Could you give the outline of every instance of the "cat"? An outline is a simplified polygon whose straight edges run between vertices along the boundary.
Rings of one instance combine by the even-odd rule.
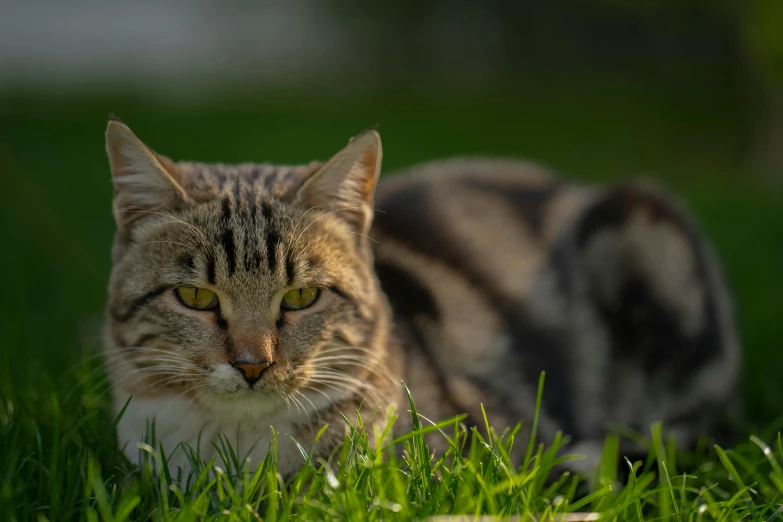
[[[328,424],[311,457],[327,457],[347,434],[343,417],[360,414],[382,429],[388,407],[407,410],[401,380],[407,384],[423,417],[436,420],[466,412],[465,424],[483,429],[482,404],[497,429],[533,419],[539,373],[547,372],[538,432],[544,441],[562,430],[587,457],[586,466],[594,466],[607,431],[615,424],[648,433],[650,423],[660,420],[678,443],[691,444],[735,407],[740,355],[731,302],[716,256],[684,208],[660,188],[636,180],[605,189],[562,181],[539,166],[511,160],[459,159],[425,164],[379,181],[382,151],[379,134],[372,129],[359,134],[327,162],[296,166],[175,162],[147,147],[121,120],[109,120],[105,141],[114,185],[113,209],[116,225],[106,319],[105,356],[113,386],[120,442],[133,462],[149,422],[154,419],[156,440],[168,451],[171,467],[188,467],[184,451],[174,449],[183,441],[209,460],[215,455],[212,445],[222,433],[256,464],[264,458],[276,432],[279,472],[288,477],[305,462],[289,435],[309,450],[322,426]],[[444,450],[442,437],[430,434],[433,451]],[[395,430],[410,429],[401,414]]]

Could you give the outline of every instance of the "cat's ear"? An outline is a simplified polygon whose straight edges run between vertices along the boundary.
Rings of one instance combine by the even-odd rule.
[[[349,224],[355,231],[366,235],[372,222],[375,187],[380,173],[382,152],[381,140],[377,131],[370,129],[356,136],[339,152],[308,178],[297,192],[297,199],[308,207],[318,207],[334,213]]]
[[[110,119],[106,132],[106,148],[111,169],[114,188],[114,201],[113,206],[115,219],[119,231],[126,231],[134,221],[154,213],[175,208],[188,199],[185,191],[181,185],[181,175],[173,161],[154,152],[140,141],[127,125],[116,119]]]

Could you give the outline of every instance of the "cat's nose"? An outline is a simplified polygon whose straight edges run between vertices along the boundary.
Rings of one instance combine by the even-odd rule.
[[[258,362],[238,361],[233,363],[233,365],[243,376],[249,385],[251,386],[259,380],[262,374],[272,363],[264,361]]]

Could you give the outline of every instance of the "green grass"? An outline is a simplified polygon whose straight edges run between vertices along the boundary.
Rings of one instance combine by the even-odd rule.
[[[743,156],[750,143],[749,119],[730,86],[708,81],[674,86],[653,82],[587,81],[583,79],[481,93],[399,92],[347,95],[328,93],[263,93],[213,96],[210,100],[165,98],[165,102],[133,92],[35,93],[0,94],[0,221],[4,226],[0,273],[4,274],[0,338],[0,520],[121,520],[126,509],[131,519],[193,519],[197,513],[256,520],[248,505],[264,520],[295,514],[302,519],[416,519],[442,513],[565,513],[571,510],[598,510],[617,520],[772,520],[781,503],[783,454],[777,419],[783,412],[783,322],[779,321],[783,290],[783,193],[757,185],[744,169]],[[466,459],[450,454],[430,460],[418,433],[396,446],[408,448],[404,456],[365,448],[367,435],[359,428],[335,456],[334,477],[318,462],[310,462],[288,485],[280,485],[271,460],[255,472],[245,474],[243,460],[228,453],[219,463],[197,465],[196,474],[176,480],[159,474],[154,452],[141,451],[141,467],[128,464],[117,447],[106,384],[98,378],[97,353],[113,226],[110,213],[111,186],[103,148],[103,131],[109,111],[121,116],[149,145],[178,160],[299,162],[328,157],[359,130],[378,123],[384,142],[384,167],[387,171],[423,160],[460,154],[484,154],[534,158],[584,182],[607,182],[642,173],[659,179],[680,193],[714,242],[736,295],[743,345],[742,397],[747,417],[739,445],[721,452],[706,442],[694,452],[680,455],[653,426],[647,434],[651,454],[619,488],[615,481],[628,466],[617,452],[618,438],[608,437],[598,479],[584,482],[551,470],[563,456],[560,440],[544,448],[533,445],[522,467],[506,461],[510,434],[483,440],[450,424],[442,429],[457,447],[470,447]]]
[[[107,520],[246,520],[419,520],[439,514],[529,515],[538,520],[557,520],[558,515],[577,512],[600,512],[602,520],[773,520],[783,512],[783,440],[779,433],[753,439],[730,450],[704,445],[694,454],[681,455],[663,438],[660,424],[653,426],[649,435],[650,453],[645,461],[629,462],[618,453],[618,436],[608,436],[597,472],[590,480],[563,471],[569,460],[581,458],[562,449],[568,438],[559,436],[545,446],[531,437],[522,463],[509,459],[516,435],[532,428],[524,425],[483,438],[475,429],[467,430],[458,417],[432,425],[418,417],[412,397],[409,410],[378,412],[393,421],[400,415],[412,415],[412,431],[392,440],[389,433],[368,432],[361,417],[343,419],[351,426],[350,433],[328,461],[309,458],[310,448],[301,447],[302,469],[283,483],[276,466],[276,444],[291,442],[278,433],[264,462],[252,463],[235,453],[227,439],[216,445],[220,457],[204,463],[192,449],[180,446],[176,451],[185,451],[193,468],[181,473],[166,467],[167,456],[157,449],[152,434],[139,448],[138,462],[130,463],[119,452],[113,430],[115,419],[107,416],[105,387],[97,380],[82,380],[78,390],[66,396],[45,383],[16,396],[0,395],[0,520]],[[435,430],[448,441],[450,451],[433,457],[422,435]],[[95,374],[97,360],[74,371],[82,375]],[[618,465],[628,467],[627,481],[618,483]]]

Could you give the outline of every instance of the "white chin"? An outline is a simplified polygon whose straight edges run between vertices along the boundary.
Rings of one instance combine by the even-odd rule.
[[[214,392],[206,395],[202,402],[214,415],[224,418],[232,418],[238,420],[251,420],[284,410],[287,406],[281,395],[261,390],[257,391],[246,388],[229,393]]]

